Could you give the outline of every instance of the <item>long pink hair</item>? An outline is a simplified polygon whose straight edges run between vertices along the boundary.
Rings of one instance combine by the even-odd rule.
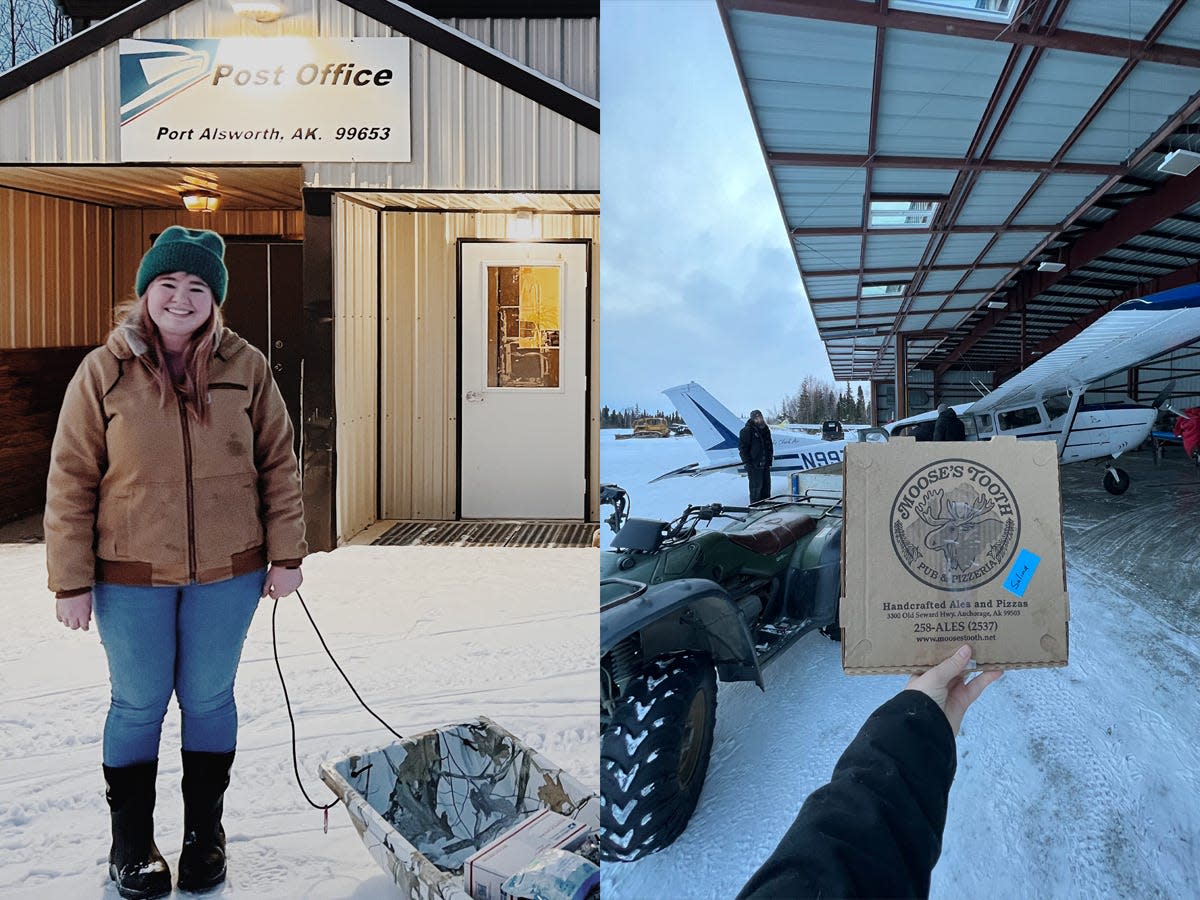
[[[147,345],[146,357],[160,390],[161,403],[164,408],[182,398],[190,417],[200,424],[208,422],[208,391],[211,360],[224,329],[223,317],[219,306],[214,303],[209,318],[191,334],[183,352],[183,377],[181,382],[174,381],[167,361],[167,352],[160,333],[150,316],[145,295],[119,307],[116,316],[118,323],[114,330],[132,329]]]

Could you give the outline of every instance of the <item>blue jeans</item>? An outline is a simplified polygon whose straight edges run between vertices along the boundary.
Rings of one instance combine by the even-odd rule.
[[[182,722],[182,748],[195,751],[226,752],[236,749],[237,715],[233,692],[235,675],[247,631],[256,610],[266,575],[265,570],[206,585],[152,587],[99,583],[93,587],[94,615],[109,665],[112,694],[103,734],[103,762],[110,767],[124,766],[157,759],[162,726],[172,692],[178,697]]]

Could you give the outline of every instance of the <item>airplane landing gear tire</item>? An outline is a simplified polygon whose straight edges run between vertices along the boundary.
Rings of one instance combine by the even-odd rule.
[[[1114,495],[1120,495],[1124,493],[1128,490],[1130,483],[1129,474],[1122,469],[1113,467],[1107,470],[1103,480],[1104,488],[1110,493]]]

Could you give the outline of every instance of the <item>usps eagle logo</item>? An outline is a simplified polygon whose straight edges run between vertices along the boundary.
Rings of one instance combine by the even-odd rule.
[[[893,548],[902,565],[921,582],[942,591],[972,590],[990,582],[1005,570],[1018,547],[1021,517],[1012,491],[997,472],[975,461],[947,458],[922,467],[905,480],[892,505],[890,527]]]
[[[220,41],[213,39],[144,40],[138,39],[124,39],[119,42],[120,64],[120,124],[124,125],[212,74]]]

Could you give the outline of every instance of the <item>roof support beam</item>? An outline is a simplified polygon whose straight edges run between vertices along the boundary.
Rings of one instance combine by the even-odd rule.
[[[972,172],[1044,172],[1049,164],[1044,160],[968,159],[903,155],[770,151],[766,155],[770,165],[809,167],[923,169],[939,169]],[[1116,176],[1121,176],[1128,171],[1128,166],[1096,163],[1060,162],[1054,169],[1055,173]]]
[[[797,227],[791,229],[790,234],[794,237],[849,236],[934,235],[946,233],[959,234],[985,234],[1018,232],[1045,233],[1060,230],[1060,223],[1053,224],[1025,224],[1005,226],[1001,224],[989,225],[932,227],[886,227],[870,228],[865,231],[859,226],[831,226]]]
[[[1146,286],[1127,291],[1102,305],[1090,313],[1072,322],[1038,344],[1033,350],[1038,353],[1049,353],[1088,327],[1108,312],[1125,302],[1155,293],[1180,287],[1200,281],[1200,263],[1180,268],[1166,275],[1155,279]],[[1016,367],[1010,365],[1004,369],[998,370],[998,374],[1006,374],[1016,371]]]
[[[841,0],[720,0],[725,9],[782,15],[802,18],[954,36],[1047,49],[1057,49],[1126,59],[1133,55],[1152,61],[1181,66],[1200,68],[1200,50],[1186,47],[1160,45],[1150,41],[1128,39],[1094,33],[1053,29],[1039,26],[1030,30],[1022,26],[975,20],[968,17],[947,16],[893,9],[882,10],[871,4]]]
[[[1011,270],[1017,266],[1017,262],[998,262],[996,263],[949,265],[938,265],[927,267],[926,271],[937,272],[945,272],[949,271],[962,272],[969,268],[980,269],[1006,269]],[[853,277],[858,275],[860,270],[854,269],[820,270],[805,270],[805,277],[806,281],[813,278],[836,277]],[[911,273],[914,269],[901,267],[862,269],[862,274],[867,277],[886,276],[894,276],[907,277],[906,273]]]
[[[1046,170],[1039,175],[1005,220],[1005,224],[1011,224],[1041,187],[1054,168],[1062,162],[1077,140],[1087,129],[1145,56],[1145,51],[1155,43],[1182,9],[1187,0],[1172,0],[1147,32],[1146,40],[1134,48],[1121,67],[1076,125],[1050,161]],[[1168,133],[1190,116],[1200,98],[1199,93],[1166,123],[1157,135],[1149,140],[1126,161],[1133,167],[1148,154],[1148,149],[1163,134]],[[1022,304],[1037,295],[1028,290],[1027,282],[1035,273],[1031,270],[1018,275],[1017,292],[1005,291],[1007,297],[1015,294],[1018,303]],[[1075,247],[1082,243],[1093,242],[1097,234],[1103,233],[1111,223],[1124,217],[1124,211],[1119,211],[1110,220],[1090,234],[1081,237],[1067,249],[1069,261]],[[1121,178],[1109,178],[1068,220],[1068,224],[1118,182]],[[1049,34],[1058,34],[1057,26],[1066,8],[1067,3],[1061,3],[1047,22],[1046,29]],[[963,344],[968,344],[979,331],[991,327],[996,323],[985,317]],[[1031,260],[1054,242],[1052,236],[1038,245],[1026,259]],[[966,349],[961,343],[937,368],[940,373],[955,354]],[[1084,263],[1112,247],[1105,247],[1081,258]],[[1038,47],[1031,55],[1031,61],[1037,59],[1044,50]],[[981,155],[988,157],[996,135]],[[1135,199],[1125,207],[1125,211],[1140,205]],[[982,251],[985,255],[995,243],[994,238]],[[1145,201],[1152,201],[1156,194],[1143,194]]]
[[[884,49],[887,31],[881,27],[876,29],[871,102],[867,148],[868,156],[874,155],[877,150],[878,113],[884,64]],[[870,223],[870,210],[872,201],[874,169],[866,168],[860,222],[858,231],[865,233]],[[860,242],[859,271],[855,293],[862,295],[868,243],[865,239]],[[862,303],[858,302],[856,312],[857,317],[862,315]]]
[[[988,331],[1009,314],[1023,309],[1027,302],[1051,285],[1069,278],[1073,260],[1079,260],[1079,267],[1153,228],[1157,225],[1200,201],[1200,170],[1189,176],[1171,179],[1157,192],[1133,201],[1098,229],[1083,236],[1065,252],[1068,269],[1057,273],[1029,270],[1018,275],[1018,285],[1009,293],[1013,298],[1008,308],[987,314],[974,329],[937,367],[943,373],[965,355]]]

